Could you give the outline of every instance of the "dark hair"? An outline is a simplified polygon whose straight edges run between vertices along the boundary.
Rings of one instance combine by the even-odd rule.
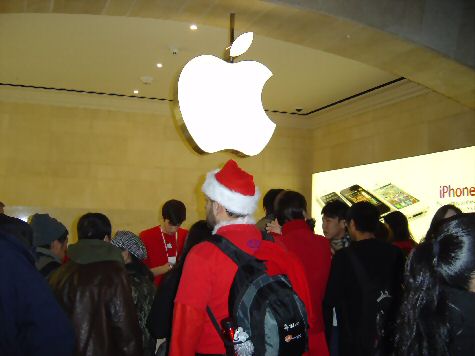
[[[279,225],[283,226],[287,222],[293,220],[301,219],[305,219],[311,229],[313,230],[315,226],[315,219],[306,219],[307,207],[307,203],[305,197],[301,194],[294,191],[289,190],[283,192],[279,197],[275,213],[278,221]]]
[[[411,234],[409,230],[409,226],[407,217],[403,213],[399,211],[394,211],[384,216],[384,221],[388,225],[392,232],[392,239],[395,241],[405,241],[413,239]]]
[[[380,221],[378,221],[378,225],[376,230],[374,234],[376,239],[380,240],[381,241],[388,242],[390,238],[391,232],[389,227],[384,223]]]
[[[349,208],[348,205],[343,202],[339,200],[333,200],[327,203],[326,203],[321,212],[321,214],[327,217],[332,218],[338,218],[339,220],[346,219],[346,216]]]
[[[103,240],[107,236],[111,237],[111,224],[109,219],[104,214],[98,213],[87,213],[80,218],[77,224],[78,239],[94,239]]]
[[[211,238],[212,234],[212,230],[209,226],[206,220],[199,220],[192,225],[189,229],[187,237],[185,241],[184,247],[180,257],[175,267],[179,267],[182,268],[187,255],[193,246],[209,238]]]
[[[144,263],[144,262],[131,253],[129,251],[129,255],[131,259],[131,262],[126,265],[126,267],[135,271],[141,275],[145,277],[152,282],[154,281],[154,276],[152,272],[150,270]],[[125,250],[123,249],[121,248],[121,250]]]
[[[212,230],[209,226],[206,220],[199,220],[192,225],[189,230],[182,253],[182,257],[186,256],[193,246],[211,237],[212,235]]]
[[[263,207],[265,210],[267,215],[271,215],[275,213],[275,205],[274,207],[275,200],[279,193],[283,191],[285,189],[277,188],[273,188],[275,189],[271,189],[264,195],[263,200]]]
[[[186,218],[186,208],[183,202],[173,199],[166,202],[165,203],[162,208],[162,215],[163,219],[167,219],[171,225],[176,226],[181,225]]]
[[[26,247],[31,248],[33,239],[33,231],[30,225],[22,220],[14,217],[8,216],[4,214],[0,214],[0,230],[7,234],[12,236],[20,240]]]
[[[396,348],[396,355],[432,355],[430,356],[448,355],[448,348],[450,325],[448,325],[448,302],[444,286],[465,290],[469,289],[470,282],[475,270],[475,213],[458,215],[448,219],[434,231],[434,238],[423,242],[414,248],[406,264],[405,281],[406,288],[399,316],[397,321]]]
[[[347,217],[347,221],[348,225],[353,219],[357,231],[374,233],[377,231],[379,219],[380,215],[378,209],[372,204],[368,202],[363,201],[353,204],[348,210]]]
[[[459,215],[463,213],[459,208],[451,204],[447,204],[442,206],[436,211],[431,221],[429,229],[426,235],[426,239],[431,239],[433,234],[433,231],[441,224],[446,220],[445,216],[449,210],[455,211],[455,215]]]

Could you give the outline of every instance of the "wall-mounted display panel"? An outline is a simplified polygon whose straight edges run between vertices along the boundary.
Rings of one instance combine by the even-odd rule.
[[[368,201],[377,206],[382,216],[392,211],[400,210],[408,217],[411,231],[417,241],[424,237],[434,214],[439,207],[446,204],[454,204],[464,212],[475,212],[475,146],[465,148],[406,158],[335,170],[312,174],[312,216],[317,219],[317,232],[322,234],[321,221],[321,210],[325,203],[334,199],[342,200],[349,205],[359,201]]]

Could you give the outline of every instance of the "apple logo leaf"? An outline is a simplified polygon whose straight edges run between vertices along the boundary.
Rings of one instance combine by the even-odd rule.
[[[251,45],[253,41],[253,32],[247,32],[242,34],[237,38],[235,40],[231,46],[230,51],[230,56],[232,57],[236,57],[241,55],[247,51]]]

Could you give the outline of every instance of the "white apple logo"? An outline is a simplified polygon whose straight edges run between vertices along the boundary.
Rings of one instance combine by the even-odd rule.
[[[262,106],[261,95],[264,84],[272,76],[272,72],[264,65],[255,61],[243,61],[236,63],[229,63],[211,55],[201,55],[190,60],[183,69],[178,80],[178,95],[179,105],[182,117],[188,131],[198,146],[205,152],[212,153],[227,149],[235,150],[250,156],[259,154],[268,143],[275,129],[275,125],[267,116]],[[252,45],[253,35],[250,31],[238,37],[231,47],[230,56],[235,57],[245,52]]]

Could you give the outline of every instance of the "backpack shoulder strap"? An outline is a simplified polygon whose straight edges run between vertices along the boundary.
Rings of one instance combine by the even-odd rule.
[[[232,341],[226,338],[224,334],[224,330],[222,328],[219,324],[214,314],[209,306],[208,305],[206,309],[207,311],[208,317],[209,317],[213,325],[219,336],[222,340],[224,344],[226,349],[231,348],[229,349],[234,349],[234,345]]]
[[[206,307],[207,313],[214,327],[218,333],[221,339],[222,338],[224,342],[225,341],[223,337],[222,329],[221,328],[214,314],[209,306]]]
[[[275,242],[275,240],[273,236],[271,234],[264,230],[265,231],[261,231],[262,239],[265,241]]]
[[[252,261],[257,260],[253,256],[247,253],[239,248],[227,239],[219,235],[216,234],[211,236],[207,241],[212,243],[216,246],[239,266],[241,266],[246,263]]]

